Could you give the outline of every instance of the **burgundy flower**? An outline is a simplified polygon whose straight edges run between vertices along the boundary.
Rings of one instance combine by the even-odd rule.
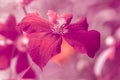
[[[41,18],[38,14],[34,13],[35,14],[29,14],[19,23],[17,27],[19,31],[22,31],[27,33],[29,40],[29,47],[30,55],[35,63],[39,65],[40,68],[44,67],[50,58],[51,58],[55,55],[59,53],[60,53],[61,49],[62,38],[63,38],[73,47],[77,50],[83,53],[87,53],[89,57],[94,57],[95,54],[98,50],[100,46],[100,33],[94,30],[92,30],[88,31],[88,26],[86,18],[84,18],[76,23],[70,24],[70,22],[73,16],[71,15],[73,14],[68,14],[58,15],[53,11],[48,11],[48,15],[50,22],[47,21]]]
[[[9,16],[6,22],[4,23],[0,23],[0,36],[1,34],[0,39],[0,71],[1,69],[5,69],[9,67],[10,67],[10,65],[12,58],[16,57],[17,55],[18,57],[16,66],[15,70],[16,68],[16,71],[18,74],[22,72],[28,68],[30,66],[29,63],[27,56],[27,51],[24,51],[24,52],[18,48],[23,45],[25,45],[21,42],[19,41],[23,41],[22,40],[21,33],[20,35],[16,29],[16,20],[14,15],[9,15]],[[23,78],[34,78],[36,77],[35,73],[31,67],[24,75]],[[20,38],[21,40],[19,40]],[[22,65],[23,64],[25,65]]]

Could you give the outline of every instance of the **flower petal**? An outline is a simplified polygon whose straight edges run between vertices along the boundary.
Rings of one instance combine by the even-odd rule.
[[[44,33],[36,33],[38,34],[34,33],[28,35],[28,36],[30,40],[29,41],[29,46],[30,56],[31,56],[33,61],[37,64],[38,64],[41,69],[45,66],[49,59],[50,59],[55,55],[59,53],[60,53],[61,49],[60,50],[61,47],[62,39],[60,35],[56,34],[47,33],[43,32]]]
[[[45,31],[50,32],[51,31],[50,28],[51,24],[47,21],[39,17],[40,16],[36,13],[32,13],[34,14],[29,14],[19,23],[17,27],[18,31],[21,31],[19,32],[23,31],[29,33],[37,32],[41,32]]]
[[[28,58],[26,53],[20,53],[20,56],[19,54],[16,66],[16,71],[18,74],[22,72],[27,69],[30,65],[29,66]],[[35,73],[31,67],[24,75],[23,78],[35,78],[35,76],[36,78]]]
[[[86,53],[86,49],[84,43],[85,45],[85,36],[86,38],[85,32],[81,31],[83,32],[70,32],[63,35],[64,39],[72,46],[78,51],[81,51],[82,53]]]
[[[48,13],[47,13],[49,20],[52,24],[57,24],[58,20],[60,20],[62,18],[66,21],[66,25],[69,24],[73,16],[72,14],[67,14],[69,13],[65,14],[59,15],[55,12],[51,10],[48,10]]]
[[[16,21],[15,16],[11,14],[11,16],[10,14],[6,22],[2,27],[1,25],[0,34],[1,34],[6,37],[12,40],[15,40],[17,38],[18,34],[17,30],[16,29]],[[3,28],[3,29],[2,30],[2,28]]]
[[[70,23],[72,18],[73,18],[73,15],[71,14],[63,14],[59,16],[62,18],[64,18],[67,23],[65,24],[69,24]]]
[[[50,22],[54,24],[58,23],[57,22],[57,13],[51,10],[50,11],[49,9],[47,14]]]
[[[16,48],[14,48],[14,45],[7,45],[3,46],[0,46],[0,69],[4,69],[9,67],[10,66],[10,62],[11,58],[13,58],[17,53],[18,52]]]
[[[94,57],[95,53],[99,50],[100,46],[100,33],[94,30],[89,31],[87,32],[86,41],[86,45],[85,43],[86,47],[88,56],[93,57]]]
[[[82,18],[81,20],[76,23],[68,25],[67,28],[69,29],[70,33],[71,31],[74,32],[87,31],[88,30],[88,26],[87,19],[86,18]]]
[[[100,47],[100,36],[99,32],[92,30],[91,31],[85,32],[86,31],[76,32],[72,32],[72,31],[65,34],[64,37],[67,42],[77,50],[82,52],[83,53],[87,52],[88,56],[93,57],[94,57],[94,56],[96,52]]]
[[[11,30],[14,29],[15,31],[16,27],[16,21],[15,16],[11,14],[11,16],[10,14],[6,22],[6,27]],[[9,26],[10,26],[10,27],[9,28]]]

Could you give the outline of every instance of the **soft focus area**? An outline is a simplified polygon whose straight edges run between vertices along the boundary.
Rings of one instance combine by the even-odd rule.
[[[0,80],[120,80],[120,0],[0,0]],[[85,53],[80,52],[76,50],[64,39],[63,40],[61,46],[61,52],[58,54],[54,56],[50,59],[46,65],[44,63],[40,66],[45,65],[43,68],[39,67],[31,58],[29,54],[30,54],[28,47],[29,40],[28,36],[24,31],[23,33],[16,28],[17,24],[27,15],[25,14],[34,13],[39,13],[40,17],[41,17],[47,20],[49,19],[47,15],[48,10],[52,10],[59,14],[69,13],[73,15],[73,20],[72,18],[71,23],[74,23],[84,17],[88,18],[87,19],[88,26],[88,30],[95,30],[99,32],[100,32],[100,49],[96,52],[94,57],[92,58],[90,57]],[[39,41],[35,41],[33,40],[34,43],[39,43]],[[49,37],[48,41],[53,41]],[[47,55],[42,55],[42,58],[43,57],[50,54],[45,54]],[[38,34],[35,38],[36,40],[37,36],[39,38]],[[43,46],[47,46],[47,40],[46,41],[46,45]],[[88,40],[89,43],[92,40]],[[37,59],[39,58],[35,57],[33,58]],[[93,46],[90,47],[94,48]],[[28,26],[27,23],[26,26]]]

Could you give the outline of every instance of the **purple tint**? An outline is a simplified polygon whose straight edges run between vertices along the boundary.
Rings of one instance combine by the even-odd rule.
[[[58,80],[120,80],[120,0],[63,0],[6,0],[0,0],[0,58],[0,80]],[[48,44],[53,43],[58,40],[59,44],[58,49],[54,48],[56,51],[53,57],[52,51],[48,51]],[[26,66],[27,65],[27,69],[23,66],[19,73],[16,72],[17,59]],[[24,63],[24,57],[23,55],[23,60],[18,57],[22,53],[28,55],[30,59],[26,57],[25,61],[30,62],[31,66],[27,63]],[[24,33],[20,35],[15,29],[17,22],[20,22],[17,28],[19,32]],[[29,79],[34,72],[36,73],[35,78]],[[42,66],[43,71],[40,70],[38,65]],[[16,19],[12,18],[11,13]],[[50,49],[52,50],[53,46],[51,45]],[[31,62],[35,62],[37,64],[32,64]],[[60,43],[57,38],[57,36],[60,40]],[[23,79],[20,78],[24,75]],[[46,17],[47,10],[48,13]],[[24,19],[20,21],[23,17]],[[41,61],[39,65],[39,60]],[[57,45],[57,41],[55,44]],[[48,15],[48,20],[47,18]],[[90,58],[93,57],[95,58]],[[33,59],[34,56],[34,61]]]

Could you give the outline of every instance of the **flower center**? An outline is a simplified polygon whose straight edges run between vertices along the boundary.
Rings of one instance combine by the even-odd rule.
[[[55,23],[53,27],[52,26],[52,31],[55,33],[62,35],[68,32],[68,30],[66,28],[66,23],[67,23],[65,19],[63,18],[59,18],[57,21],[56,25]]]

